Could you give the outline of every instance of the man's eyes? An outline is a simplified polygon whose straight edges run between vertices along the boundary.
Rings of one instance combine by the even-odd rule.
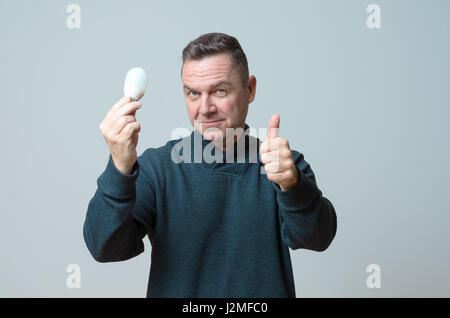
[[[222,96],[223,96],[227,95],[228,91],[225,89],[217,89],[216,91],[217,95]],[[189,91],[188,94],[189,97],[196,97],[200,94],[197,92],[193,91]]]

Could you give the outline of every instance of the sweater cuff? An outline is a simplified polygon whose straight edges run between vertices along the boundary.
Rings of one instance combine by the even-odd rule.
[[[316,185],[304,175],[304,173],[297,167],[299,179],[296,185],[289,189],[285,191],[281,190],[278,184],[271,182],[277,194],[277,198],[280,205],[284,207],[291,207],[297,209],[307,208],[320,192]]]
[[[137,159],[136,162],[132,169],[131,174],[128,175],[121,173],[115,166],[110,153],[108,162],[106,168],[97,180],[97,184],[99,188],[106,194],[112,197],[119,199],[128,199],[135,194],[135,182],[139,174],[140,167]]]

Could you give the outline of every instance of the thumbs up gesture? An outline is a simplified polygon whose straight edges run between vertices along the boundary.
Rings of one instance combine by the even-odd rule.
[[[279,185],[281,190],[285,191],[291,188],[297,184],[299,178],[298,171],[294,163],[291,151],[287,140],[278,136],[278,133],[280,121],[280,116],[277,114],[273,114],[270,120],[267,139],[260,145],[260,159],[264,166],[266,171],[266,175],[269,180]]]

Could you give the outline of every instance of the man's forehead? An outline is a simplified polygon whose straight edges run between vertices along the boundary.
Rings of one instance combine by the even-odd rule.
[[[233,65],[231,55],[227,53],[222,53],[218,54],[211,55],[198,59],[193,59],[189,60],[189,59],[184,62],[184,68],[191,70],[203,70],[217,68],[222,68],[231,69]]]
[[[201,84],[201,86],[213,86],[221,82],[221,84],[230,84],[238,78],[235,68],[228,54],[213,55],[215,56],[206,57],[200,60],[189,60],[184,63],[182,73],[183,86],[187,86],[192,87],[196,84]]]

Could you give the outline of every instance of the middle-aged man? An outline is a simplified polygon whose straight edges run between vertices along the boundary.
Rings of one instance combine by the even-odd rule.
[[[249,75],[246,56],[236,38],[220,33],[209,33],[201,36],[188,44],[182,54],[183,62],[181,78],[189,119],[194,128],[190,136],[168,141],[164,147],[146,149],[138,158],[136,151],[140,126],[135,117],[141,102],[131,102],[128,97],[121,98],[109,111],[99,127],[110,150],[110,156],[105,170],[97,180],[98,188],[89,204],[83,230],[85,242],[91,254],[99,262],[123,261],[136,256],[144,251],[143,237],[148,234],[152,247],[150,276],[148,282],[147,297],[296,297],[289,248],[322,251],[328,248],[336,233],[336,215],[333,205],[318,189],[313,172],[301,153],[290,149],[288,141],[278,136],[280,117],[274,114],[269,121],[268,134],[264,142],[250,135],[246,119],[249,104],[255,99],[256,78]],[[217,160],[204,159],[205,152]],[[246,132],[230,134],[234,129]]]

